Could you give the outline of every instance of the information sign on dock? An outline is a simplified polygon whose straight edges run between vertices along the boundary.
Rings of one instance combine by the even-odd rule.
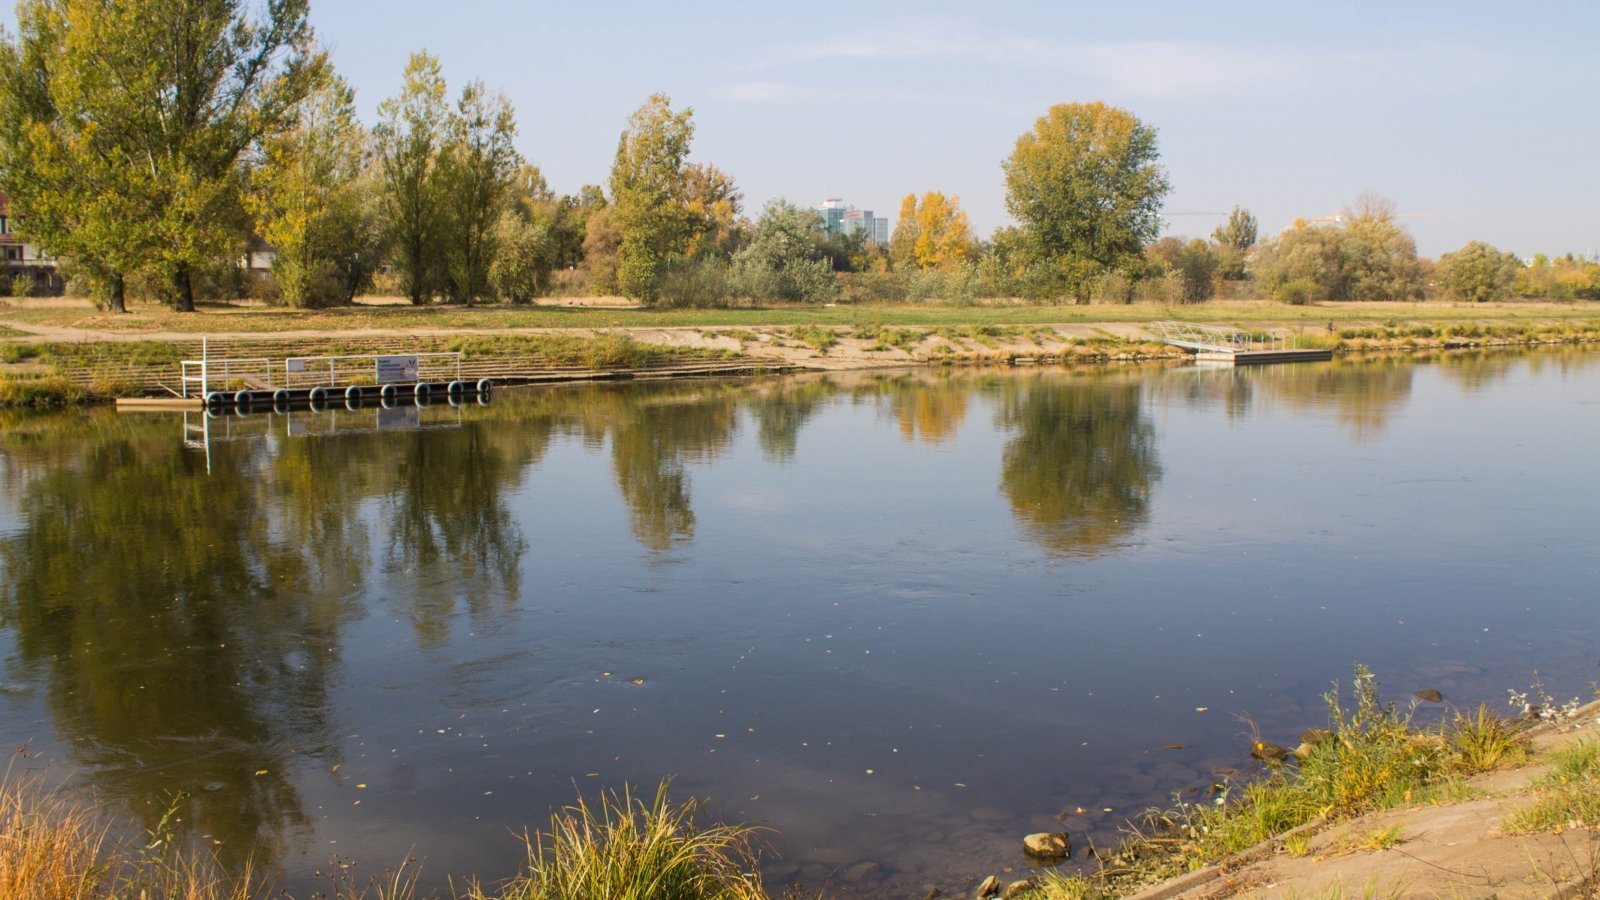
[[[415,382],[419,380],[419,357],[415,355],[376,356],[376,378],[379,383],[404,382]]]

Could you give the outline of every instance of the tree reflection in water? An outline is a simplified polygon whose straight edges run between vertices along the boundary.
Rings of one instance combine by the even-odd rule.
[[[1095,554],[1122,543],[1146,521],[1153,489],[1161,474],[1155,447],[1155,430],[1143,408],[1142,386],[1137,380],[1069,379],[1043,374],[1031,377],[998,379],[992,387],[999,392],[998,424],[1015,432],[1002,451],[1000,485],[1026,535],[1052,551],[1069,555]]]

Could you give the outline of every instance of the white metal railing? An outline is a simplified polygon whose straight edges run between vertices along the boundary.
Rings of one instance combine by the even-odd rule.
[[[1247,332],[1238,328],[1175,322],[1152,322],[1147,327],[1163,342],[1196,350],[1228,352],[1267,351],[1285,350],[1291,347],[1290,335],[1274,332]]]
[[[243,387],[256,390],[275,390],[273,361],[266,359],[214,359],[204,358],[200,360],[185,360],[181,362],[181,394],[186,398],[193,396],[206,397],[212,390],[215,384],[219,390],[233,390]]]
[[[335,387],[354,384],[376,384],[420,382],[443,382],[461,379],[462,354],[458,352],[431,352],[395,355],[373,354],[287,358],[284,363],[284,386],[290,389],[310,387]]]
[[[261,358],[241,359],[209,358],[208,342],[203,340],[202,359],[180,361],[181,396],[208,397],[213,390],[231,391],[241,389],[274,391],[279,388],[340,387],[356,384],[374,384],[460,381],[462,377],[462,355],[459,351],[404,354],[370,354],[287,358],[283,363],[281,383],[276,376],[278,369],[272,360]]]

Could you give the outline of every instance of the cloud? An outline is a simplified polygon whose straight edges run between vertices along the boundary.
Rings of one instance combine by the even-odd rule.
[[[829,60],[902,64],[910,60],[964,60],[1077,76],[1114,95],[1158,99],[1197,99],[1234,96],[1284,95],[1302,91],[1329,89],[1344,92],[1369,88],[1394,93],[1434,93],[1464,91],[1493,82],[1509,71],[1508,61],[1499,53],[1460,43],[1424,43],[1411,46],[1368,48],[1266,47],[1232,43],[1181,40],[1095,41],[1047,40],[988,34],[970,23],[946,22],[933,24],[891,24],[865,32],[791,44],[768,55],[764,65],[780,67]],[[816,93],[790,85],[778,92],[770,82],[755,82],[726,91],[730,97],[771,102],[789,99],[815,99]]]

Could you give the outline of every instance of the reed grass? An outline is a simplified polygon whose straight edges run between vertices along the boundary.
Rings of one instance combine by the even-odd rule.
[[[1594,829],[1600,826],[1600,742],[1586,740],[1552,754],[1552,770],[1534,784],[1535,800],[1529,805],[1515,809],[1505,817],[1504,828],[1511,833],[1554,831],[1577,827]]]
[[[87,392],[64,377],[49,375],[20,375],[0,375],[0,408],[30,409],[37,410],[54,409],[82,403],[87,399]]]
[[[10,900],[103,900],[129,898],[144,900],[246,900],[258,894],[250,871],[230,876],[209,857],[176,849],[169,835],[152,833],[149,844],[139,848],[112,840],[109,821],[89,806],[43,789],[36,780],[21,779],[8,773],[0,780],[0,896]]]
[[[627,789],[602,795],[597,806],[582,799],[552,816],[549,831],[526,838],[528,853],[526,871],[492,891],[476,883],[469,884],[463,900],[765,900],[752,843],[754,829],[731,825],[698,825],[695,820],[701,806],[693,800],[677,806],[668,800],[668,784],[662,783],[648,804]]]

